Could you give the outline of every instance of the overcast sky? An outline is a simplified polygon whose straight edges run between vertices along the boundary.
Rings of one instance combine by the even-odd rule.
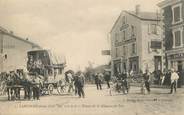
[[[103,64],[108,62],[110,58],[107,56],[101,56],[101,50],[105,49],[109,49],[110,44],[107,37],[108,33],[122,10],[134,10],[136,4],[141,4],[141,11],[149,11],[156,12],[157,7],[156,5],[160,0],[0,0],[0,26],[13,31],[17,35],[24,38],[28,38],[46,48],[51,49],[59,55],[65,55],[67,60],[68,67],[72,67],[74,69],[79,69],[79,67],[82,69],[88,65],[88,61],[90,61],[97,65]]]

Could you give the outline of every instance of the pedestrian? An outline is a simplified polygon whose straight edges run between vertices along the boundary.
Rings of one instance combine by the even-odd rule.
[[[100,90],[98,89],[102,90],[102,77],[101,79],[102,75],[99,73],[98,72],[95,76],[95,83],[97,87],[97,90]]]
[[[27,76],[27,74],[23,72],[23,75],[22,84],[24,88],[24,99],[26,99],[30,100],[32,95],[30,94],[32,93],[31,90],[32,92],[31,87],[31,83],[29,79],[28,80],[29,76],[28,74]]]
[[[110,88],[110,83],[109,85],[110,79],[111,77],[109,72],[106,71],[104,74],[104,80],[105,80],[107,84],[107,88]]]
[[[14,71],[14,74],[15,78],[14,76],[15,80],[16,90],[15,88],[16,92],[15,90],[16,95],[16,99],[19,99],[20,101],[20,95],[21,85],[20,87],[21,83],[21,79],[22,81],[21,76],[21,72],[18,68],[15,73]]]
[[[143,73],[144,82],[146,89],[148,93],[149,94],[150,94],[150,90],[151,92],[150,87],[150,75],[149,70],[146,70],[144,74]]]
[[[98,84],[98,75],[99,74],[95,73],[94,78],[97,90],[99,89]]]
[[[11,83],[11,93],[10,91],[11,95],[11,100],[16,100],[17,99],[19,94],[19,90],[17,86],[19,82],[18,75],[14,73],[16,72],[14,71],[10,71]]]
[[[7,90],[8,100],[13,100],[13,87],[12,89],[13,83],[13,79],[11,71],[9,75],[10,76],[8,76],[6,84],[7,86]]]
[[[125,89],[127,94],[129,90],[127,79],[127,73],[124,71],[121,75],[121,80],[122,84],[121,84],[124,95],[125,93]]]
[[[75,95],[79,94],[78,93],[78,86],[77,88],[78,84],[78,76],[79,75],[75,74],[73,79],[74,81],[74,87]]]
[[[71,89],[73,93],[74,89],[73,87],[74,83],[74,79],[72,74],[70,73],[67,74],[68,78],[68,85],[69,83],[68,93],[72,92],[71,91]]]
[[[83,97],[84,98],[85,98],[84,87],[85,82],[85,78],[82,72],[80,70],[78,73],[77,84],[77,86],[79,98]]]
[[[36,71],[35,76],[33,80],[33,99],[35,99],[39,100],[40,94],[41,78]]]
[[[174,93],[173,92],[173,87],[175,91],[176,94],[177,85],[177,82],[179,78],[179,76],[174,69],[171,69],[171,89],[170,94]]]

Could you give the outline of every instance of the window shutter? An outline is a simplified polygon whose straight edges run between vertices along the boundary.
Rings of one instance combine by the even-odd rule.
[[[127,40],[127,32],[128,31],[124,30],[125,40]]]
[[[152,25],[148,24],[148,34],[152,33],[151,32],[151,26]]]
[[[152,52],[150,50],[150,42],[148,42],[148,53]]]
[[[159,29],[160,31],[159,25],[156,25],[156,33],[158,36],[159,33]]]
[[[136,26],[134,26],[134,34],[136,37],[137,30]]]
[[[183,43],[184,45],[184,30],[183,28],[182,37]]]

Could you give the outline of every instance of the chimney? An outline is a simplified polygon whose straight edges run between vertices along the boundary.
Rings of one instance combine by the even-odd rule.
[[[14,34],[14,32],[12,31],[10,31],[10,34]]]
[[[140,11],[140,5],[139,4],[135,6],[135,11],[136,15],[139,15]]]

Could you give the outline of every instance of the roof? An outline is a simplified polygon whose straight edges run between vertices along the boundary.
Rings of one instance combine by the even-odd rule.
[[[164,0],[160,2],[156,5],[158,6],[162,8],[163,8],[170,5],[175,4],[184,0]]]
[[[39,45],[35,43],[20,37],[15,35],[7,30],[0,26],[0,32],[7,35],[12,37],[16,39],[29,44],[35,47],[41,48],[41,46],[39,46]]]
[[[138,19],[142,20],[143,21],[161,21],[161,14],[153,12],[139,12],[137,15],[135,11],[131,11],[123,10],[116,21],[111,30],[111,33],[113,29],[120,18],[123,13],[123,12],[133,16]]]
[[[142,20],[155,21],[160,21],[161,20],[160,17],[161,19],[161,14],[153,12],[141,12],[138,14],[137,14],[133,11],[124,11],[131,15],[136,17]]]

